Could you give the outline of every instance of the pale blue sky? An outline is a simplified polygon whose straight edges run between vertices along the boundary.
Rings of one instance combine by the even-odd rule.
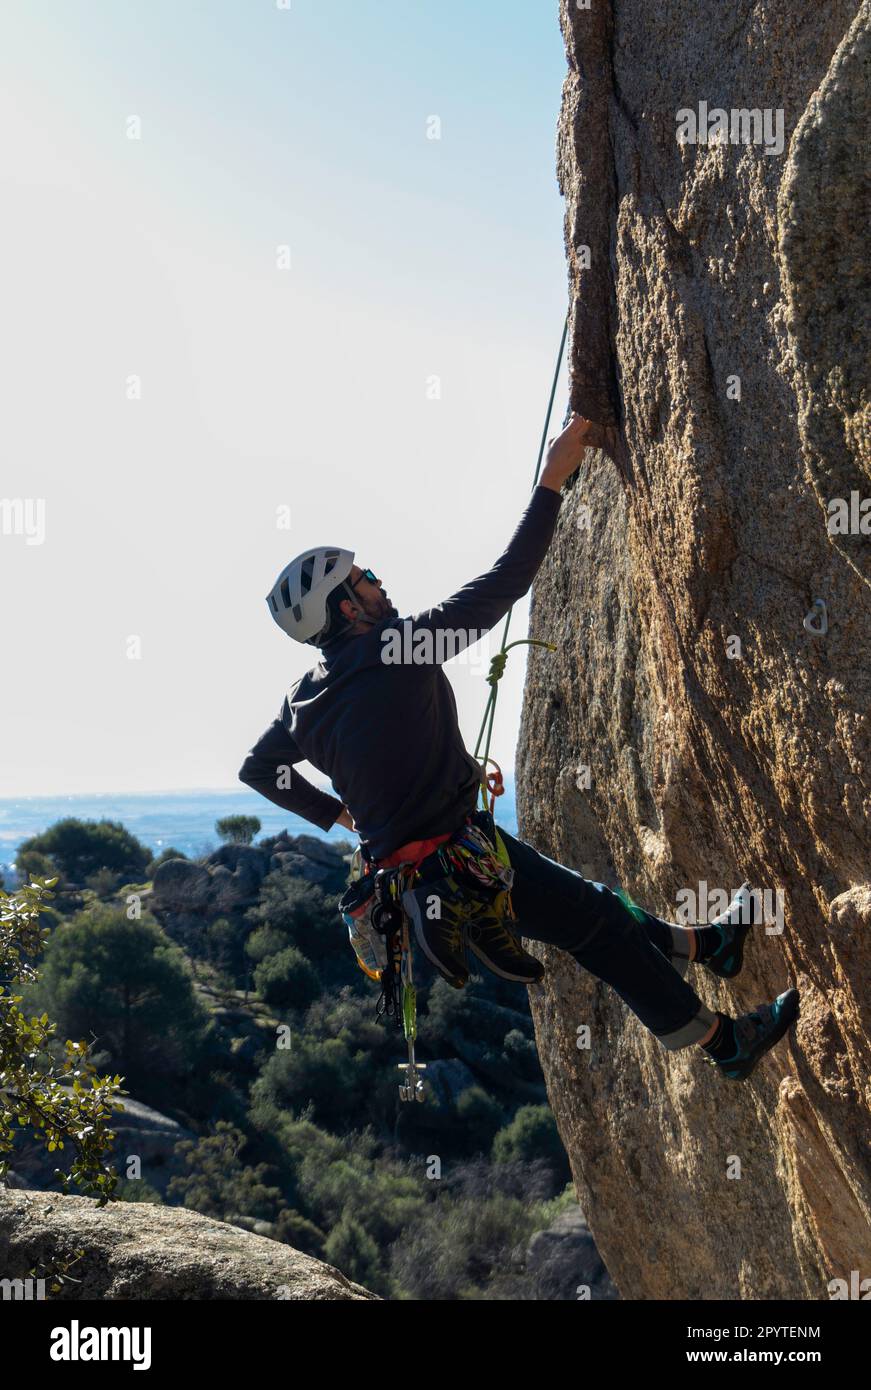
[[[504,546],[526,501],[566,302],[561,203],[554,171],[555,129],[565,62],[555,0],[442,0],[293,0],[289,10],[237,0],[90,0],[7,5],[0,21],[0,178],[4,207],[2,376],[4,383],[0,498],[45,499],[45,542],[0,533],[3,642],[21,663],[0,694],[0,795],[231,786],[248,746],[276,713],[286,688],[317,656],[289,642],[270,621],[263,598],[283,564],[310,542],[346,545],[379,571],[401,612],[434,603],[489,566]],[[520,704],[523,660],[515,653],[503,683],[495,746],[510,768]],[[466,737],[473,742],[487,693],[482,665],[450,666]],[[276,246],[290,245],[291,269],[276,269]],[[426,399],[427,378],[441,377],[441,400]],[[291,530],[276,528],[277,508],[291,506]],[[126,381],[141,378],[141,400],[127,400]],[[426,139],[429,117],[441,119],[442,139]],[[141,140],[127,139],[128,117],[141,120]],[[141,660],[127,659],[129,638],[141,640]]]

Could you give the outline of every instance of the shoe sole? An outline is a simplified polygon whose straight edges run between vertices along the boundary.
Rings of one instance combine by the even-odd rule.
[[[443,978],[453,987],[458,989],[463,988],[470,978],[467,970],[462,973],[455,972],[451,975],[447,975],[445,962],[439,959],[431,950],[425,936],[419,911],[419,906],[412,895],[407,903],[405,895],[403,895],[403,908],[411,920],[414,930],[415,939],[426,957]]]
[[[792,996],[784,1006],[779,1023],[775,1031],[758,1049],[753,1056],[741,1064],[741,1069],[738,1075],[732,1074],[721,1068],[724,1079],[732,1081],[740,1081],[746,1079],[756,1067],[763,1056],[781,1040],[793,1022],[798,1018],[800,1010],[800,997],[797,990],[793,989],[786,992],[788,997]]]
[[[502,978],[510,981],[528,984],[540,982],[544,975],[544,971],[533,976],[509,973],[490,960],[469,938],[467,944],[470,951],[493,973]]]

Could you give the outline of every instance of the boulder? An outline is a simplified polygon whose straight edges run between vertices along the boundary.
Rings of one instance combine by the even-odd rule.
[[[169,860],[155,870],[150,907],[161,920],[170,914],[173,918],[195,914],[210,918],[242,911],[257,902],[263,881],[272,870],[281,869],[308,882],[322,886],[326,892],[341,891],[347,876],[347,866],[343,858],[343,847],[306,835],[291,837],[283,834],[254,845],[226,843],[199,861]]]
[[[585,1299],[592,1301],[615,1300],[619,1295],[602,1263],[588,1224],[581,1210],[577,1208],[561,1214],[549,1228],[535,1233],[531,1238],[527,1249],[526,1272],[534,1277],[539,1299],[563,1301]]]
[[[178,859],[165,861],[156,868],[154,875],[151,908],[180,912],[198,912],[207,910],[211,895],[211,876],[206,868],[196,862]]]
[[[284,1244],[182,1208],[113,1201],[101,1210],[92,1199],[0,1188],[0,1279],[26,1278],[29,1270],[74,1260],[80,1249],[84,1255],[69,1267],[70,1281],[52,1300],[225,1300],[353,1301],[377,1297],[333,1268]]]
[[[312,884],[323,885],[329,880],[331,873],[330,867],[322,863],[311,860],[308,856],[295,852],[282,852],[273,856],[272,866]]]

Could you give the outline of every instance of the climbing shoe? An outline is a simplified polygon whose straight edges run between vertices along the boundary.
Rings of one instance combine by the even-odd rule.
[[[468,903],[449,878],[437,878],[408,889],[402,895],[402,905],[410,920],[417,941],[425,956],[453,987],[462,988],[470,978],[465,956],[464,930],[468,917]]]
[[[540,981],[545,973],[543,965],[524,950],[508,924],[513,920],[493,914],[480,914],[469,922],[466,933],[468,947],[489,970],[505,979],[529,984]]]
[[[693,963],[704,965],[717,976],[731,979],[738,975],[743,965],[744,940],[751,927],[762,922],[761,905],[757,894],[751,890],[749,882],[745,882],[737,891],[726,911],[707,926],[696,929],[698,951]]]
[[[791,988],[777,997],[771,1005],[762,1005],[753,1011],[734,1020],[733,1024],[736,1049],[734,1056],[724,1058],[704,1057],[704,1061],[718,1068],[725,1078],[732,1080],[743,1080],[752,1072],[762,1056],[780,1040],[799,1013],[799,993],[795,988]]]

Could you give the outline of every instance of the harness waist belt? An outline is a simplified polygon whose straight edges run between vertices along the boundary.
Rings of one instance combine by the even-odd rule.
[[[379,868],[388,868],[397,866],[401,863],[411,861],[417,866],[441,844],[449,840],[453,832],[425,839],[412,841],[402,846],[386,857],[375,861]]]

